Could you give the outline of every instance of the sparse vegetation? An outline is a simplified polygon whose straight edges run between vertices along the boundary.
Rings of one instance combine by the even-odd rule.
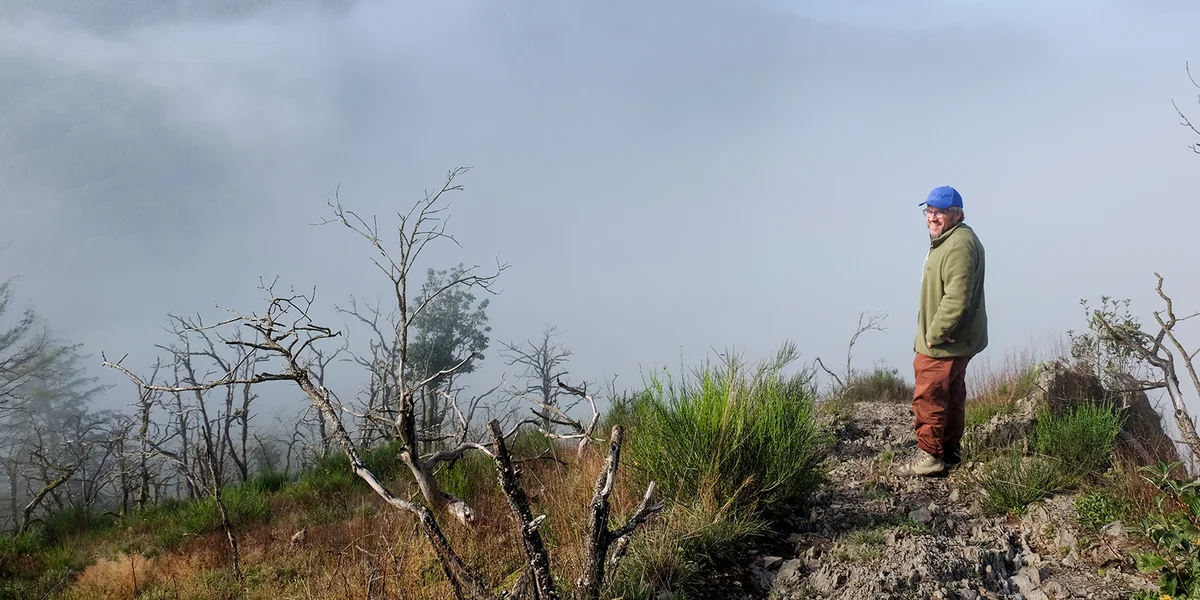
[[[1015,409],[1017,400],[1026,397],[1032,392],[1039,373],[1039,364],[1034,353],[1029,351],[1018,354],[1008,353],[998,369],[985,362],[973,362],[969,371],[968,389],[970,393],[966,409],[966,429],[970,430],[987,422],[997,415],[1011,414]]]
[[[850,403],[866,401],[876,401],[902,403],[908,403],[912,401],[914,392],[913,385],[902,377],[897,369],[877,366],[870,371],[863,373],[855,372],[847,379],[845,388],[840,392],[843,400]]]
[[[1039,416],[1030,444],[1033,454],[1025,457],[1016,447],[1003,450],[1000,456],[989,463],[975,482],[984,493],[983,506],[992,513],[1023,513],[1031,503],[1058,492],[1076,488],[1088,478],[1104,471],[1120,426],[1120,417],[1113,406],[1083,403],[1076,405],[1058,415],[1044,410]]]
[[[1143,534],[1154,544],[1154,551],[1137,552],[1133,555],[1140,571],[1159,574],[1159,592],[1171,598],[1186,599],[1200,597],[1200,482],[1179,480],[1171,473],[1179,464],[1162,464],[1142,468],[1143,475],[1161,491],[1156,503],[1158,509],[1147,513],[1140,523]]]
[[[872,528],[853,530],[839,544],[837,552],[846,559],[857,562],[867,562],[878,559],[882,554],[885,547],[884,541],[885,527],[872,527]]]

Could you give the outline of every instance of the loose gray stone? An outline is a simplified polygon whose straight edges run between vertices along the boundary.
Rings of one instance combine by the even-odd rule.
[[[1041,583],[1041,576],[1039,571],[1040,570],[1032,566],[1027,566],[1021,569],[1020,574],[1028,579],[1034,587],[1040,587]]]
[[[920,508],[909,513],[908,516],[914,521],[921,524],[929,524],[933,519],[931,512],[926,508]]]
[[[1052,598],[1059,600],[1065,599],[1070,597],[1070,592],[1062,583],[1055,581],[1048,581],[1050,582],[1045,582],[1042,589]]]
[[[1035,588],[1034,583],[1030,580],[1028,576],[1023,573],[1019,573],[1008,579],[1011,587],[1025,593]]]
[[[1127,534],[1124,524],[1119,521],[1115,521],[1108,524],[1101,530],[1103,534],[1116,539],[1124,539]]]
[[[1056,541],[1058,546],[1068,552],[1074,551],[1077,541],[1076,537],[1071,529],[1065,526],[1063,527],[1059,527],[1056,532]]]

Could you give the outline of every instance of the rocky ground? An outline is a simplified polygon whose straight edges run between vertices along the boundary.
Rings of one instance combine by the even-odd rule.
[[[915,439],[908,405],[890,403],[858,403],[851,417],[837,422],[838,440],[830,465],[829,484],[813,500],[808,513],[789,517],[775,537],[751,552],[740,573],[728,573],[720,597],[734,599],[794,599],[825,598],[850,600],[915,598],[1037,600],[1073,598],[1102,599],[1128,598],[1135,589],[1153,589],[1149,578],[1136,572],[1125,550],[1132,541],[1118,521],[1097,533],[1077,523],[1072,495],[1061,495],[1035,504],[1022,516],[985,516],[968,480],[976,464],[966,463],[948,477],[903,479],[891,474],[892,467],[914,455]]]

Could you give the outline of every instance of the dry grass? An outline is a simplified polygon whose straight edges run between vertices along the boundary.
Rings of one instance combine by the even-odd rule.
[[[389,508],[365,491],[348,500],[352,515],[344,520],[307,525],[304,543],[293,545],[289,539],[306,519],[302,508],[283,496],[272,498],[272,522],[240,531],[242,562],[250,598],[393,598],[441,600],[452,596],[438,561],[410,515]],[[234,589],[225,539],[220,532],[211,532],[190,540],[169,551],[150,558],[120,554],[96,562],[78,577],[65,597],[81,600],[133,597],[135,576],[141,598],[210,598],[227,596]],[[596,447],[577,459],[572,451],[558,452],[563,464],[548,459],[523,462],[523,483],[533,505],[534,514],[549,514],[541,529],[552,554],[553,571],[564,584],[574,581],[582,563],[587,517],[593,486],[606,447]],[[496,485],[480,490],[474,504],[480,518],[473,532],[448,519],[439,519],[450,541],[468,567],[482,574],[484,583],[496,589],[515,580],[524,564],[509,507]],[[613,495],[614,521],[621,523],[640,499],[640,491],[629,490],[623,479]]]
[[[997,367],[985,358],[978,358],[972,361],[968,367],[967,380],[968,395],[966,420],[968,429],[982,424],[999,414],[1009,414],[1014,410],[1016,401],[1028,395],[1033,389],[1037,375],[1037,367],[1042,358],[1034,347],[1018,352],[1008,352]]]
[[[1114,463],[1114,468],[1110,470],[1108,486],[1112,490],[1114,497],[1120,498],[1126,509],[1126,513],[1136,519],[1141,518],[1157,510],[1157,503],[1156,499],[1162,492],[1152,483],[1144,478],[1137,464],[1123,459],[1116,459]],[[1186,473],[1176,471],[1175,475],[1186,477]],[[1137,523],[1129,523],[1135,527]]]

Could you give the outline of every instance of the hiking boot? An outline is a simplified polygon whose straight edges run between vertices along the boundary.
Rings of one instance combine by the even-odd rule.
[[[945,473],[948,469],[947,464],[941,459],[922,451],[919,457],[911,462],[900,467],[896,470],[895,474],[902,477],[925,476],[941,474]]]

